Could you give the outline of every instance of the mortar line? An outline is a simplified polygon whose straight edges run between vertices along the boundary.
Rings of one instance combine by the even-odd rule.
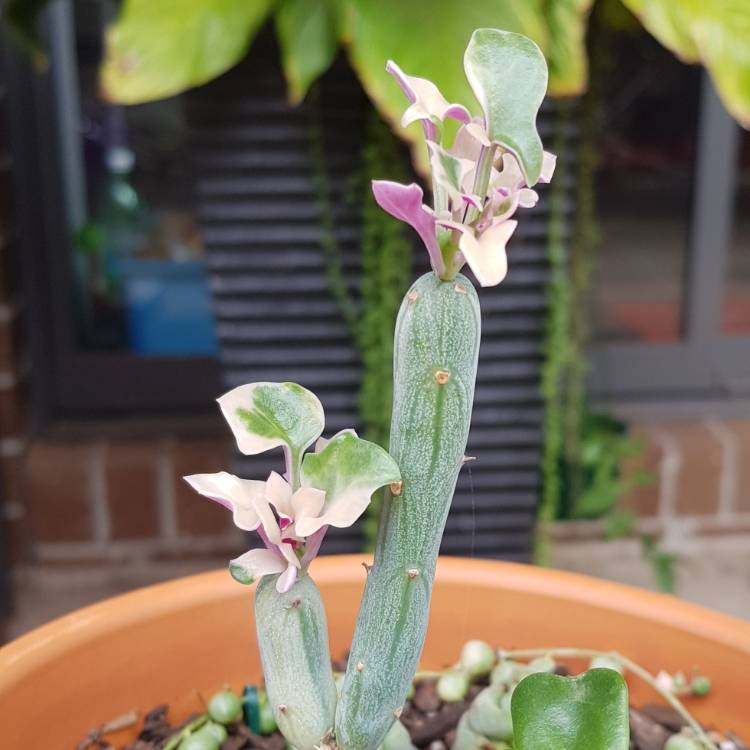
[[[176,506],[176,495],[174,479],[173,442],[171,438],[167,438],[159,442],[157,457],[157,505],[160,535],[163,539],[171,544],[175,543],[179,536]]]
[[[732,514],[736,508],[738,464],[738,451],[737,438],[733,431],[724,423],[716,419],[709,419],[704,422],[706,427],[719,444],[721,449],[721,468],[717,514],[723,517]]]
[[[679,474],[682,466],[682,454],[677,439],[666,429],[658,427],[652,427],[653,433],[662,450],[662,458],[659,469],[659,516],[662,522],[674,519],[677,515],[677,486]]]
[[[88,497],[91,521],[92,537],[95,544],[101,547],[106,547],[111,538],[111,517],[107,487],[106,474],[107,447],[105,443],[97,442],[92,445],[88,453]]]

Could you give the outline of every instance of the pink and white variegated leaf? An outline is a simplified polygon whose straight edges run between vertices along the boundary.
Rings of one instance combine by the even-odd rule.
[[[232,512],[234,524],[239,528],[246,531],[256,530],[261,524],[261,518],[257,511],[257,502],[264,498],[266,482],[242,479],[226,472],[219,472],[211,474],[200,474],[185,476],[184,480],[200,494],[216,502]]]
[[[481,286],[496,286],[507,276],[508,266],[506,246],[518,223],[514,219],[501,222],[496,222],[478,236],[472,227],[455,222],[444,222],[444,226],[457,230],[462,234],[459,240],[459,249]]]
[[[453,210],[463,205],[464,199],[464,179],[467,174],[474,166],[473,161],[456,157],[443,148],[438,143],[428,143],[433,181],[436,193],[442,191],[451,202]],[[468,194],[468,198],[475,203],[479,201],[478,197]],[[438,199],[436,194],[435,205],[447,205]]]
[[[376,201],[381,208],[396,218],[409,224],[416,230],[423,242],[428,252],[433,270],[440,276],[444,271],[444,264],[436,233],[436,224],[435,217],[431,209],[422,203],[424,196],[421,187],[414,183],[407,185],[385,180],[373,180],[372,185],[372,190]]]
[[[243,584],[248,585],[263,576],[281,573],[287,569],[288,565],[286,561],[269,548],[259,548],[250,550],[230,561],[229,566],[230,573],[234,579]]]
[[[434,83],[426,79],[405,74],[395,62],[389,60],[386,66],[386,71],[393,76],[411,104],[401,118],[401,126],[406,127],[414,121],[422,121],[425,132],[425,136],[428,141],[436,141],[438,137],[437,125],[447,118],[452,118],[464,123],[469,122],[471,118],[469,112],[463,105],[448,102]]]

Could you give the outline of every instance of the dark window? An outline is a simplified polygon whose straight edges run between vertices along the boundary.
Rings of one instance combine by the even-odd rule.
[[[26,247],[36,381],[47,416],[58,417],[185,412],[193,409],[208,410],[219,388],[215,325],[201,237],[192,209],[193,181],[189,156],[190,130],[182,97],[131,107],[110,106],[97,94],[97,71],[102,52],[102,31],[113,6],[93,0],[79,0],[70,4],[52,4],[45,16],[51,67],[46,75],[33,74],[18,54],[12,83],[19,106],[14,107],[16,134],[24,147],[15,168],[20,175],[23,242]]]

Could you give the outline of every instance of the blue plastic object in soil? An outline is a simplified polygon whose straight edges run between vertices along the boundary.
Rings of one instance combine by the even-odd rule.
[[[192,355],[215,355],[218,350],[213,309],[203,261],[170,261],[139,259],[121,260],[118,265],[122,281],[122,297],[128,328],[129,341],[132,351],[145,355],[161,356]]]

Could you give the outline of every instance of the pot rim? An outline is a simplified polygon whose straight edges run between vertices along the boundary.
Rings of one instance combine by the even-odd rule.
[[[574,573],[535,567],[526,564],[445,556],[438,559],[437,579],[445,583],[459,583],[471,580],[472,584],[533,595],[550,596],[570,602],[577,602],[616,614],[627,614],[693,633],[706,640],[725,644],[750,655],[750,623],[671,596]],[[21,673],[30,673],[81,644],[136,623],[168,616],[172,612],[192,608],[197,600],[214,604],[243,595],[247,589],[238,585],[223,568],[149,586],[103,600],[51,621],[21,636],[0,649],[0,693],[11,687]],[[371,555],[332,555],[318,558],[311,567],[316,583],[323,586],[352,581],[354,576],[361,576],[361,562],[371,562]],[[542,648],[558,644],[538,644]]]

